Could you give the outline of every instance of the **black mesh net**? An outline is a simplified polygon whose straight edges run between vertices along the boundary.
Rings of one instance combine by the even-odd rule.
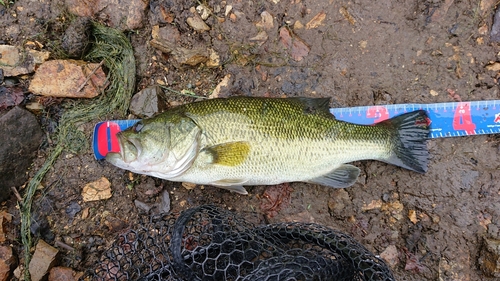
[[[272,280],[395,280],[386,264],[349,236],[317,224],[303,223],[281,223],[255,227],[233,213],[213,206],[202,206],[184,211],[179,215],[172,214],[153,217],[150,221],[139,228],[120,235],[116,242],[102,256],[99,263],[86,279],[95,280]]]

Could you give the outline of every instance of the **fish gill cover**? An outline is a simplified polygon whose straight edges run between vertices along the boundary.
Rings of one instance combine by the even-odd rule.
[[[137,228],[121,234],[111,247],[105,251],[94,269],[88,272],[85,280],[232,280],[396,280],[385,263],[352,238],[347,235],[317,224],[307,223],[283,223],[255,226],[231,212],[210,205],[206,205],[186,210],[180,214],[157,215],[148,219]]]

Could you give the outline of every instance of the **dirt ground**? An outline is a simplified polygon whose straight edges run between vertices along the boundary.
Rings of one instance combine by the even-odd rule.
[[[454,90],[463,101],[500,99],[497,72],[484,69],[490,62],[500,60],[499,44],[491,43],[487,32],[492,24],[495,4],[485,7],[478,1],[321,0],[242,1],[236,0],[203,2],[214,11],[217,17],[227,19],[222,22],[211,16],[207,21],[212,30],[202,33],[195,32],[186,22],[190,9],[199,3],[181,0],[150,1],[144,27],[127,33],[135,49],[137,66],[137,91],[161,81],[176,91],[188,89],[201,96],[208,96],[227,73],[231,75],[228,86],[221,89],[220,97],[240,95],[280,97],[331,97],[331,107],[385,104],[451,102],[448,89]],[[74,251],[59,247],[63,254],[62,264],[80,270],[88,269],[120,231],[136,225],[138,214],[145,212],[134,204],[135,199],[150,205],[160,201],[162,191],[170,194],[172,212],[203,204],[216,204],[236,211],[256,223],[291,221],[315,222],[348,233],[377,255],[394,245],[399,253],[392,267],[397,280],[494,280],[483,275],[478,263],[484,237],[500,239],[492,226],[500,227],[500,137],[492,135],[429,140],[428,144],[431,157],[428,173],[420,174],[375,161],[355,163],[363,172],[355,186],[338,190],[312,184],[289,183],[290,190],[280,185],[281,205],[274,210],[276,187],[257,186],[248,188],[250,195],[242,196],[209,186],[186,189],[180,184],[128,173],[105,162],[95,161],[91,150],[79,155],[64,153],[46,177],[34,205],[37,235],[54,245],[56,240],[72,247]],[[0,7],[0,43],[22,46],[27,41],[37,40],[48,48],[66,28],[64,2],[18,0],[10,8]],[[180,31],[179,44],[185,47],[201,46],[213,49],[220,57],[221,66],[214,68],[203,66],[180,66],[148,44],[153,25],[174,26]],[[94,202],[83,202],[81,194],[84,185],[104,176],[111,181],[113,193],[111,199]],[[288,26],[311,50],[299,60],[280,40],[280,28]],[[260,22],[263,10],[273,15],[273,26],[266,30],[269,39],[263,41],[249,40],[260,32],[255,23]],[[172,24],[158,21],[158,5],[162,5],[174,15]],[[196,100],[180,96],[168,95],[168,106]],[[326,18],[316,27],[306,28],[306,24],[322,11]],[[13,197],[6,206],[19,223],[19,214]],[[41,149],[33,170],[42,164],[49,150]],[[86,124],[85,129],[90,136],[93,124]],[[233,6],[231,12],[225,16],[227,5]],[[19,241],[10,242],[20,249]],[[305,27],[297,28],[297,20]]]

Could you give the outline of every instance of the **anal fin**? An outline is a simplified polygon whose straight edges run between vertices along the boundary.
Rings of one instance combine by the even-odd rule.
[[[243,184],[248,180],[234,179],[222,179],[224,180],[220,180],[210,183],[210,185],[220,188],[228,190],[239,194],[245,195],[249,194],[243,186]]]
[[[329,173],[325,175],[309,180],[308,182],[327,186],[337,188],[345,188],[353,185],[356,181],[360,173],[360,169],[352,165],[348,164],[343,164],[337,168]]]

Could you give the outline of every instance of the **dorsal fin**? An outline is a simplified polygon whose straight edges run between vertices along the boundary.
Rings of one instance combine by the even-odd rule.
[[[309,114],[323,115],[331,117],[333,117],[333,116],[330,112],[329,104],[330,102],[330,98],[318,98],[296,97],[291,97],[293,98],[288,98],[291,102],[295,102],[299,104],[300,104],[303,109],[304,113]]]

